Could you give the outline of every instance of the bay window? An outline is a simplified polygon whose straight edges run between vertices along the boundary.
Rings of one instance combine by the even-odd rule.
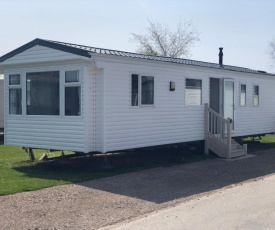
[[[55,116],[81,116],[81,83],[79,70],[68,70],[59,69],[61,70],[41,71],[28,71],[17,74],[12,74],[8,75],[8,92],[9,114],[14,115],[14,114],[18,115]]]

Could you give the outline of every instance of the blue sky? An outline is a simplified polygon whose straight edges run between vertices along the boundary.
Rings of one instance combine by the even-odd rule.
[[[0,40],[0,56],[36,38],[41,38],[119,50],[134,52],[136,48],[135,44],[130,42],[131,33],[144,33],[148,23],[148,19],[162,22],[174,29],[180,19],[192,20],[200,34],[200,41],[192,50],[190,59],[211,62],[218,62],[218,47],[224,47],[224,64],[246,67],[271,72],[275,72],[274,66],[266,53],[268,49],[268,43],[275,35],[275,0],[169,0],[44,0],[0,0],[1,18],[0,29],[1,33]]]

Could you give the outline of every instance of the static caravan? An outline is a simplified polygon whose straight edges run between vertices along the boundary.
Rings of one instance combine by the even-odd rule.
[[[206,154],[209,149],[222,157],[231,157],[244,155],[247,150],[232,139],[236,137],[274,133],[275,127],[275,75],[246,68],[224,65],[222,61],[222,50],[220,50],[220,59],[218,64],[177,58],[154,56],[104,49],[47,40],[36,39],[0,57],[0,73],[4,74],[5,80],[5,144],[30,148],[65,150],[87,153],[92,152],[102,152],[201,140],[205,140]]]
[[[3,130],[4,126],[4,76],[0,74],[0,134]]]

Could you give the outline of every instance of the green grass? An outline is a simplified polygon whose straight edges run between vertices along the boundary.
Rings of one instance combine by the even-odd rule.
[[[103,160],[103,156],[93,157],[90,156],[41,162],[41,161],[30,162],[28,154],[19,147],[5,146],[0,141],[0,195],[6,195],[26,191],[30,191],[44,188],[59,185],[77,182],[111,176],[128,172],[136,171],[160,166],[165,167],[177,164],[184,164],[192,162],[199,161],[206,159],[203,153],[203,146],[198,147],[197,150],[190,151],[189,148],[179,146],[169,147],[165,147],[157,149],[143,149],[139,151],[128,151],[123,154],[109,156],[108,159],[113,167],[110,169],[102,169]],[[271,135],[267,135],[260,141],[251,141],[247,138],[249,152],[253,152],[257,150],[262,150],[271,148],[275,148],[275,136]],[[44,150],[34,150],[36,160],[46,151]],[[61,152],[53,152],[49,156],[59,156]],[[65,153],[70,155],[70,152]]]
[[[85,170],[80,170],[80,168],[71,168],[64,166],[60,167],[54,162],[30,162],[28,154],[25,151],[18,147],[8,146],[4,146],[1,142],[0,147],[0,195],[11,194],[19,192],[35,190],[39,189],[78,181],[82,181],[92,179],[109,176],[113,174],[108,171],[96,172]],[[40,150],[36,150],[34,152],[37,159],[46,151]],[[56,154],[51,154],[52,156],[61,153],[54,153]]]
[[[128,172],[136,171],[144,169],[162,166],[168,166],[176,164],[198,161],[205,159],[204,154],[190,154],[190,152],[184,152],[179,148],[166,148],[154,150],[144,149],[138,152],[133,151],[129,151],[123,154],[109,156],[108,158],[113,168],[107,169],[102,168],[104,158],[101,156],[92,157],[90,156],[74,158],[70,158],[62,160],[40,161],[30,162],[28,154],[21,147],[5,146],[0,141],[0,195],[6,195],[26,191],[30,191],[58,185],[77,182],[111,176]],[[46,150],[34,150],[35,158],[38,159]],[[61,152],[50,153],[50,156],[60,156]],[[68,151],[66,154],[70,154]]]
[[[262,138],[263,139],[255,138],[254,142],[252,138],[246,138],[245,141],[248,145],[248,153],[252,153],[256,151],[264,150],[268,149],[275,148],[275,135],[267,135]]]

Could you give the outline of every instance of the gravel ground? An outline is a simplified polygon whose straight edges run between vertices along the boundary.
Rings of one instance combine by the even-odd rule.
[[[0,197],[0,229],[96,229],[123,221],[129,220],[148,213],[178,204],[191,199],[198,199],[202,196],[230,186],[240,185],[247,180],[257,180],[262,177],[275,173],[275,149],[272,149],[254,153],[256,157],[233,161],[219,159],[207,160],[195,163],[163,168],[158,168],[120,175],[112,177],[74,184],[53,187],[37,191],[22,193]]]

